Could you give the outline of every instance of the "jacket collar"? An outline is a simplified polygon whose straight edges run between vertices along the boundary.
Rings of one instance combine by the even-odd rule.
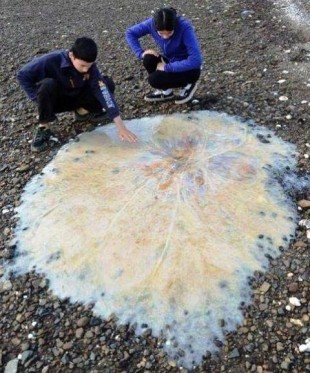
[[[63,50],[62,54],[61,55],[61,60],[60,67],[63,68],[68,68],[73,67],[72,63],[69,57],[69,50]]]

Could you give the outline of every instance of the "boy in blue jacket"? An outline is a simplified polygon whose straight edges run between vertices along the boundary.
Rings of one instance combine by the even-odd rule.
[[[96,65],[95,61],[97,57],[97,45],[91,38],[82,37],[77,39],[70,50],[63,50],[55,51],[34,59],[23,67],[17,74],[17,79],[29,98],[37,104],[39,115],[39,125],[31,145],[32,151],[40,151],[45,149],[52,134],[48,124],[57,119],[55,114],[67,111],[74,111],[77,120],[99,123],[106,112],[116,125],[120,139],[132,142],[137,140],[136,136],[126,128],[121,118],[118,106],[113,96],[115,86],[111,78],[102,75]]]
[[[202,62],[202,56],[197,38],[192,26],[188,20],[182,17],[177,16],[175,8],[161,8],[155,13],[154,17],[146,20],[129,28],[126,32],[126,38],[129,45],[136,57],[143,60],[143,64],[149,74],[148,79],[150,85],[157,90],[145,96],[144,99],[149,102],[164,101],[170,100],[175,98],[175,103],[182,104],[191,100],[197,88],[197,84],[200,74]],[[143,50],[138,39],[146,35],[151,35],[162,53],[158,53],[155,49],[149,49]],[[174,96],[174,88],[182,88],[178,96]]]

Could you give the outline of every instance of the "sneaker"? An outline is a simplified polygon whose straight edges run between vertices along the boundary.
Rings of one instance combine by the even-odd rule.
[[[174,94],[172,90],[167,90],[168,92],[167,94],[166,91],[161,90],[157,90],[154,92],[149,94],[144,97],[144,100],[148,102],[159,102],[168,101],[174,98]]]
[[[178,96],[175,101],[176,104],[182,104],[187,102],[191,100],[198,86],[198,83],[197,82],[189,84],[181,90],[179,95]]]
[[[79,122],[82,122],[87,121],[93,123],[99,123],[103,121],[106,117],[106,113],[105,109],[103,109],[101,110],[103,111],[94,113],[95,112],[90,112],[86,114],[82,115],[75,111],[75,120]]]
[[[39,126],[36,131],[33,139],[31,145],[31,150],[34,152],[39,152],[43,150],[47,147],[48,142],[50,138],[53,134],[51,130],[48,128],[43,126]]]

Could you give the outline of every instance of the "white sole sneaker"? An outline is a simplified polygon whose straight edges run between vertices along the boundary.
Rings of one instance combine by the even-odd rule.
[[[144,96],[144,100],[147,102],[160,102],[169,101],[175,98],[175,96],[174,94],[164,95],[163,94],[156,97],[152,97]]]
[[[187,96],[182,98],[181,96],[180,98],[175,100],[175,103],[178,104],[182,104],[186,103],[191,100],[194,94],[198,87],[198,82],[196,82]]]

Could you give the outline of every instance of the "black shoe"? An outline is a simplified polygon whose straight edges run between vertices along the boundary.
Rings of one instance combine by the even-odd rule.
[[[47,147],[48,142],[50,138],[53,134],[51,130],[50,129],[43,126],[39,126],[36,131],[34,137],[34,138],[31,144],[31,150],[34,152],[39,152],[43,150]]]
[[[178,96],[175,101],[176,104],[182,104],[187,102],[191,100],[198,86],[198,84],[196,81],[195,83],[189,84],[184,88],[183,88]]]
[[[106,117],[106,112],[103,108],[101,112],[95,112],[97,113],[90,112],[86,114],[82,115],[75,111],[75,120],[79,122],[83,122],[85,121],[93,123],[99,123],[103,121]]]
[[[172,91],[168,94],[164,94],[162,90],[157,90],[154,92],[149,94],[144,97],[144,100],[148,102],[160,102],[172,100],[174,98],[174,94]]]

